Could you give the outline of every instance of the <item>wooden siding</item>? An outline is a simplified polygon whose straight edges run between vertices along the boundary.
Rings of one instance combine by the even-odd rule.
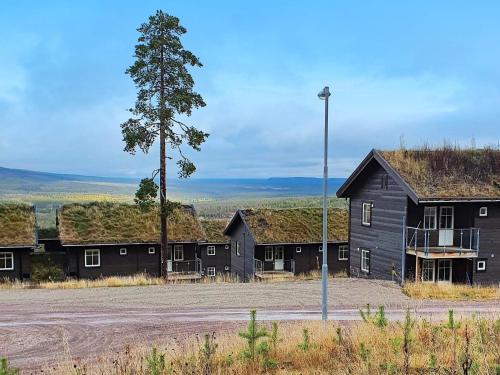
[[[246,281],[254,277],[254,260],[255,244],[253,239],[246,226],[239,216],[233,224],[229,234],[231,241],[231,257],[230,255],[231,263],[231,270],[232,274],[238,277],[242,281]],[[240,255],[237,255],[236,250],[236,243],[240,242]]]
[[[205,277],[207,274],[207,267],[215,267],[216,273],[217,274],[230,272],[231,268],[231,251],[229,243],[220,244],[199,244],[199,256],[202,261],[202,266]],[[207,246],[215,246],[215,255],[208,255],[207,250]],[[224,269],[229,266],[229,271]],[[225,249],[227,245],[228,249]]]
[[[5,252],[9,253],[12,252],[14,260],[14,270],[4,270],[0,271],[0,279],[6,278],[11,280],[18,279],[25,279],[29,278],[30,272],[30,256],[31,248],[0,248],[0,253]]]
[[[476,204],[474,219],[474,225],[480,229],[480,250],[478,256],[478,258],[474,264],[474,274],[473,279],[476,284],[485,284],[500,283],[500,203],[489,203],[487,204]],[[487,260],[487,268],[485,272],[478,272],[476,265],[477,260]],[[488,207],[488,217],[479,217],[479,207]]]
[[[374,159],[352,184],[350,198],[350,275],[354,276],[384,279],[392,280],[392,268],[401,276],[401,261],[403,238],[403,219],[407,207],[408,197],[404,190],[393,179],[389,174],[387,188],[381,188],[382,177],[388,174]],[[371,226],[367,227],[362,225],[362,202],[373,202]],[[370,274],[361,271],[361,249],[370,249]]]

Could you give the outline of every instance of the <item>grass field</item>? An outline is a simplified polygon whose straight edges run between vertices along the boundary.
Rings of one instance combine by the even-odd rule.
[[[411,298],[422,299],[434,299],[457,300],[475,300],[500,299],[500,286],[483,286],[479,285],[475,286],[471,286],[460,284],[448,284],[426,283],[406,283],[403,288],[403,292]]]

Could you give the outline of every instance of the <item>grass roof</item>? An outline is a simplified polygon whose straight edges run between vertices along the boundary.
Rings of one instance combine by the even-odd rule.
[[[317,243],[322,241],[322,208],[297,208],[295,209],[250,209],[241,211],[257,243]],[[348,211],[344,209],[330,208],[328,211],[328,241],[347,241],[348,235]]]
[[[143,211],[136,205],[117,203],[101,202],[84,204],[76,203],[62,206],[58,213],[59,236],[63,244],[108,244],[131,243],[158,243],[160,238],[159,210],[158,206],[148,211]],[[195,242],[204,239],[204,233],[194,210],[191,206],[183,206],[175,210],[168,218],[168,242]]]
[[[0,203],[0,247],[28,247],[36,245],[35,224],[36,226],[35,214],[32,206],[14,203]]]
[[[420,199],[491,199],[500,198],[500,149],[487,148],[481,149],[462,149],[458,147],[446,146],[433,149],[427,147],[411,150],[402,149],[394,151],[379,151],[380,154],[417,194]]]
[[[202,220],[200,221],[205,233],[208,243],[225,243],[229,241],[228,237],[224,236],[223,232],[227,225],[228,221],[224,219],[216,219],[212,220]]]

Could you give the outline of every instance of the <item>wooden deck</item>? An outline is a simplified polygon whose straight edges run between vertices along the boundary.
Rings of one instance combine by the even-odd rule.
[[[256,272],[255,275],[258,279],[264,280],[275,279],[282,279],[280,280],[287,279],[294,279],[295,276],[293,272],[283,271],[265,271],[263,272]]]
[[[179,280],[177,281],[184,280],[197,280],[202,278],[201,274],[196,272],[185,272],[187,273],[181,272],[177,272],[179,273],[174,272],[170,272],[169,274],[168,272],[168,280],[174,281]]]
[[[406,253],[410,255],[415,255],[420,258],[433,259],[441,259],[445,258],[449,259],[464,258],[478,258],[478,251],[469,249],[465,249],[457,247],[431,247],[427,248],[427,252],[424,247],[418,247],[416,248],[412,247],[406,249]]]

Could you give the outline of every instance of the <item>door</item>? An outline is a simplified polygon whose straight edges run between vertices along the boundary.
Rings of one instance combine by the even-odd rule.
[[[284,247],[282,246],[277,246],[275,249],[274,269],[274,270],[279,271],[283,271],[284,269]]]
[[[427,259],[423,259],[422,262],[422,281],[425,282],[434,282],[435,280],[435,260]]]
[[[450,259],[439,259],[438,262],[438,277],[437,281],[440,282],[451,282],[452,280],[452,260]]]
[[[439,235],[438,246],[453,246],[454,222],[454,207],[450,206],[446,206],[444,207],[440,207]]]
[[[168,246],[168,250],[169,256],[167,262],[167,272],[172,272],[172,247],[170,246]]]

